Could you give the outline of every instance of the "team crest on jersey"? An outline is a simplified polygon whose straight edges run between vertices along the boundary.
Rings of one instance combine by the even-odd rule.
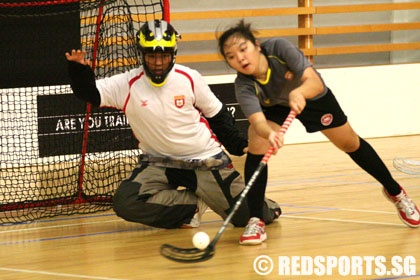
[[[185,104],[185,96],[183,95],[179,95],[181,96],[175,96],[174,99],[175,106],[178,108],[182,108]]]
[[[333,115],[330,113],[326,113],[328,114],[324,114],[321,118],[321,121],[322,125],[327,126],[328,126],[332,123],[333,119]]]

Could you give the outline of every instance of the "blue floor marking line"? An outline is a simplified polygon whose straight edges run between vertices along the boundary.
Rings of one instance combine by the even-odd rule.
[[[141,231],[141,229],[132,229],[130,230],[119,230],[104,232],[99,232],[86,234],[82,234],[69,236],[60,236],[47,238],[43,238],[28,240],[23,240],[12,242],[14,241],[6,242],[0,242],[0,246],[10,245],[14,245],[31,243],[49,241],[60,240],[76,238],[96,236],[105,235],[118,233],[131,232]]]
[[[56,217],[47,218],[39,220],[23,221],[25,222],[10,223],[0,224],[1,227],[14,226],[24,225],[40,223],[50,223],[60,221],[66,221],[82,219],[86,219],[102,217],[116,216],[116,214],[114,213],[103,213],[105,214],[91,215],[83,216],[85,215],[74,216],[70,216],[61,218],[57,218],[61,215],[59,215]]]
[[[0,242],[0,246],[13,245],[24,244],[38,242],[51,241],[56,240],[60,240],[84,237],[90,237],[111,234],[120,233],[141,231],[148,230],[163,230],[165,229],[151,228],[145,228],[144,226],[141,228],[123,230],[119,230],[104,232],[100,232],[85,234],[76,235],[68,236],[60,236],[47,238],[43,238],[30,240],[25,240],[4,242]],[[289,215],[305,213],[305,214],[310,213],[314,213],[340,210],[340,208],[323,207],[313,206],[300,206],[289,204],[280,204],[280,206],[284,206],[300,208],[304,208],[313,209],[313,210],[302,211],[292,212],[283,213],[282,215]],[[223,222],[223,220],[214,220],[210,221],[202,222],[202,224],[209,224],[219,222]],[[107,214],[103,216],[111,216],[116,214]],[[62,220],[67,220],[65,219],[59,219]]]
[[[393,277],[379,278],[375,278],[375,280],[390,280],[403,279],[416,278],[420,276],[420,274],[414,274],[416,275],[404,276],[397,276]]]

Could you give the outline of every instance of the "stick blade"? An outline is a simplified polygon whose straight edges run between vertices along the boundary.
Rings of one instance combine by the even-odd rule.
[[[420,175],[420,161],[403,158],[394,158],[393,163],[394,167],[398,170],[404,173],[409,174],[416,175]]]
[[[195,248],[179,248],[169,244],[163,244],[160,249],[161,255],[170,260],[183,263],[191,263],[202,262],[208,260],[214,256],[215,252],[214,247],[210,244],[206,249],[202,250]]]

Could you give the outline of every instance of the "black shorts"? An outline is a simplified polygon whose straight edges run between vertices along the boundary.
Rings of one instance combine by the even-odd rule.
[[[344,113],[332,92],[328,89],[327,93],[319,99],[311,100],[306,100],[306,106],[302,112],[295,118],[299,119],[309,133],[319,131],[344,125],[347,121],[347,117]],[[270,107],[262,107],[265,115],[267,119],[277,123],[277,124],[282,125],[290,111],[290,108],[282,105],[278,105]]]

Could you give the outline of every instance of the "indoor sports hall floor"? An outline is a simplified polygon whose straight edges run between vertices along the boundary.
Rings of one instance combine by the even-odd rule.
[[[213,238],[223,221],[211,211],[205,212],[200,229],[162,230],[124,221],[114,215],[112,211],[76,216],[64,216],[22,224],[0,226],[0,279],[99,279],[103,280],[132,279],[297,279],[420,279],[420,229],[407,228],[398,218],[394,206],[383,197],[380,185],[351,161],[349,157],[339,151],[329,143],[286,145],[278,154],[270,160],[268,197],[280,203],[284,212],[280,219],[267,227],[268,239],[262,246],[238,246],[238,238],[244,229],[229,227],[217,244],[215,257],[205,262],[192,264],[180,264],[164,259],[159,253],[160,244],[167,243],[181,247],[192,247],[191,238],[197,231],[205,231]],[[392,165],[393,157],[408,157],[420,160],[420,135],[399,137],[366,139],[373,145],[395,177],[404,187],[413,200],[420,206],[420,175],[408,175],[395,170]],[[323,258],[345,260],[375,260],[370,265],[366,262],[351,271],[348,266],[330,270],[332,275],[309,266],[310,261]],[[289,270],[286,261],[300,260],[300,267],[292,266],[295,270]],[[235,166],[242,172],[243,158],[234,158]],[[408,276],[403,273],[411,272],[416,275]],[[310,275],[298,275],[309,271]],[[293,274],[284,276],[283,272]]]

